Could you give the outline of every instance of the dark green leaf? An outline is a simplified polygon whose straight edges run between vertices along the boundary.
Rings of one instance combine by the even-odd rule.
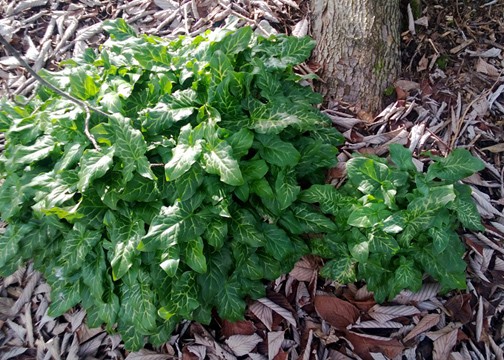
[[[241,186],[244,182],[237,160],[233,158],[233,149],[224,141],[219,141],[216,146],[210,148],[204,154],[205,165],[204,168],[207,173],[219,175],[222,182],[235,186]]]
[[[110,238],[113,248],[111,263],[112,269],[112,275],[114,282],[125,275],[133,264],[134,260],[137,256],[136,249],[142,237],[145,233],[144,227],[144,223],[141,221],[130,219],[119,219],[110,224]]]
[[[432,180],[436,178],[453,182],[464,179],[476,172],[483,170],[485,167],[484,163],[479,159],[471,155],[469,151],[465,149],[455,149],[445,158],[435,158],[435,162],[429,166],[427,173],[427,179]]]
[[[194,239],[189,240],[185,245],[185,261],[189,267],[198,273],[204,273],[207,271],[207,267],[206,258],[203,252],[203,248],[204,246],[202,238],[198,236]]]
[[[363,157],[358,157],[351,159],[347,162],[346,167],[349,181],[361,191],[365,194],[371,194],[381,187],[388,178],[389,174],[389,168],[385,165],[374,160]]]
[[[63,249],[62,256],[69,269],[76,269],[81,267],[84,263],[87,255],[102,238],[101,232],[92,230],[88,230],[84,223],[76,223],[71,231],[67,235],[64,248]]]
[[[279,261],[285,260],[291,253],[293,245],[286,232],[282,229],[275,225],[271,224],[263,223],[261,227],[266,241],[265,242],[264,247],[267,253],[274,258]]]
[[[150,164],[145,155],[147,148],[146,142],[143,138],[142,133],[131,125],[130,120],[119,115],[115,114],[114,116],[110,116],[109,121],[112,127],[115,139],[116,152],[115,155],[121,159],[123,163],[123,166],[122,170],[125,182],[130,181],[133,177],[133,173],[135,170],[142,176],[148,179],[154,180],[154,176],[150,168]]]
[[[258,247],[263,245],[265,240],[263,234],[257,229],[258,223],[254,216],[247,210],[243,209],[236,213],[233,217],[234,221],[231,228],[234,240],[247,244],[252,247]]]
[[[227,281],[221,285],[216,301],[217,309],[220,315],[225,319],[232,322],[237,321],[243,319],[244,310],[246,305],[239,293],[240,286],[238,282],[232,281]]]
[[[240,130],[234,133],[226,139],[227,143],[232,147],[233,151],[233,155],[235,159],[239,159],[247,154],[249,150],[252,146],[254,138],[254,133],[246,128],[241,128]]]
[[[276,135],[263,135],[257,134],[256,139],[263,145],[259,148],[259,152],[263,159],[267,161],[268,163],[282,167],[295,166],[298,162],[301,156],[292,144],[283,141]]]
[[[81,297],[80,292],[81,285],[80,281],[69,282],[62,280],[52,283],[51,290],[51,303],[48,311],[48,315],[54,318],[62,315],[66,312],[71,308],[76,305],[81,301]]]
[[[246,26],[234,31],[229,33],[221,40],[216,44],[215,43],[215,48],[219,49],[225,54],[236,54],[246,49],[249,45],[253,33],[251,27]]]
[[[356,208],[350,215],[348,219],[348,224],[356,227],[367,228],[377,226],[387,218],[389,217],[390,213],[386,208],[385,204],[379,203],[370,203],[363,206]]]
[[[399,144],[391,144],[389,148],[390,154],[392,161],[396,164],[399,169],[403,170],[407,170],[416,171],[416,168],[412,160],[412,153],[410,150]]]
[[[355,267],[355,260],[349,257],[342,257],[342,258],[331,260],[324,265],[319,274],[325,278],[333,280],[338,282],[342,284],[346,284],[351,283],[357,280],[356,276]]]
[[[207,242],[216,249],[220,249],[225,243],[227,239],[228,227],[227,223],[220,219],[216,219],[209,223],[205,231],[204,236]]]
[[[174,180],[185,174],[198,159],[202,151],[201,141],[198,141],[192,146],[184,144],[178,144],[173,150],[173,156],[171,160],[165,165],[165,171],[166,179],[170,181]]]
[[[109,147],[104,151],[100,151],[93,149],[87,149],[84,153],[80,163],[79,180],[77,187],[79,191],[84,192],[94,180],[104,176],[111,167],[113,163],[113,159],[115,148],[113,147]]]
[[[458,219],[465,228],[470,230],[474,230],[483,231],[484,228],[481,222],[481,217],[472,198],[471,194],[471,190],[470,186],[457,184],[455,186],[456,198],[450,206],[451,210],[452,209],[456,212]]]

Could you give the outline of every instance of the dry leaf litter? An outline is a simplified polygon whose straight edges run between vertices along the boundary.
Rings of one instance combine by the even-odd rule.
[[[30,264],[8,277],[0,279],[0,359],[150,359],[250,359],[254,360],[315,359],[427,359],[474,360],[503,359],[504,307],[504,157],[504,3],[500,1],[456,1],[430,0],[424,2],[421,15],[415,17],[410,7],[405,10],[407,29],[402,35],[403,75],[394,85],[382,112],[375,117],[350,104],[332,102],[323,110],[348,139],[339,156],[340,164],[329,173],[329,181],[338,187],[345,179],[345,162],[353,151],[386,156],[388,145],[400,142],[418,155],[415,163],[420,170],[425,166],[421,152],[428,150],[443,155],[455,147],[465,147],[486,163],[485,170],[463,181],[470,185],[486,229],[483,233],[461,233],[466,249],[468,291],[439,296],[439,285],[427,282],[418,294],[403,290],[392,302],[377,305],[363,284],[343,285],[319,279],[317,273],[322,260],[311,256],[301,259],[292,271],[269,285],[267,297],[249,304],[244,322],[231,323],[215,318],[210,327],[185,321],[162,347],[128,353],[122,346],[120,336],[108,334],[102,329],[88,329],[84,310],[77,308],[54,320],[45,314],[50,300],[50,288]],[[77,55],[89,47],[97,47],[106,39],[101,27],[104,20],[122,17],[140,32],[169,37],[197,34],[220,25],[229,17],[235,17],[241,25],[250,25],[261,34],[284,33],[300,36],[310,33],[308,1],[298,0],[140,0],[126,1],[84,0],[78,1],[42,0],[0,1],[0,33],[21,53],[34,69],[57,69],[60,61]],[[0,48],[0,96],[31,95],[36,85],[11,54]],[[311,72],[316,63],[298,67],[300,72]],[[0,135],[0,150],[4,136]]]

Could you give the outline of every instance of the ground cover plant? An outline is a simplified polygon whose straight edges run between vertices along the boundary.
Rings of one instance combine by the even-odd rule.
[[[128,348],[137,349],[146,342],[164,343],[180,319],[209,323],[214,307],[220,316],[232,321],[243,317],[246,299],[264,296],[264,280],[271,280],[290,270],[295,261],[311,251],[329,259],[321,274],[342,282],[365,279],[380,302],[403,288],[416,289],[425,271],[441,282],[446,290],[464,287],[463,248],[454,231],[459,225],[477,229],[480,223],[467,190],[457,181],[482,167],[466,151],[456,150],[447,159],[436,159],[425,175],[412,167],[411,154],[398,146],[391,149],[396,168],[383,159],[357,157],[348,163],[349,182],[339,191],[324,183],[325,170],[335,165],[336,152],[343,139],[326,117],[313,107],[322,97],[299,83],[301,79],[291,69],[309,56],[314,44],[311,39],[279,36],[266,39],[254,35],[249,27],[234,31],[220,30],[197,37],[169,41],[151,36],[138,36],[122,19],[104,26],[112,38],[97,52],[88,49],[82,57],[66,62],[63,71],[42,73],[45,79],[107,115],[86,110],[46,88],[40,88],[36,97],[22,106],[4,102],[0,114],[0,130],[6,133],[7,143],[0,162],[4,181],[0,190],[0,216],[10,224],[0,240],[0,268],[4,276],[12,272],[23,262],[32,258],[52,286],[52,316],[58,316],[79,302],[86,308],[90,325],[106,324],[111,331],[116,325]],[[448,265],[436,261],[437,252],[443,256],[453,248]],[[460,162],[472,164],[462,172]]]
[[[302,234],[336,231],[336,224],[308,204],[295,201],[302,188],[323,183],[325,170],[333,166],[342,137],[331,125],[331,121],[312,106],[323,99],[309,87],[300,86],[300,76],[294,74],[293,66],[307,59],[314,45],[312,39],[279,36],[267,39],[253,35],[250,26],[234,31],[220,30],[196,37],[169,41],[151,36],[138,36],[122,19],[104,26],[112,38],[97,52],[90,49],[80,58],[65,62],[63,71],[40,73],[46,80],[100,111],[88,111],[46,88],[40,88],[36,97],[24,105],[2,103],[1,128],[8,140],[0,163],[4,181],[0,190],[0,217],[10,224],[0,242],[0,269],[5,276],[30,258],[52,286],[52,316],[58,316],[81,301],[92,325],[107,324],[110,330],[116,323],[128,349],[139,349],[145,342],[164,343],[181,318],[208,323],[214,307],[220,316],[232,321],[243,317],[246,297],[255,298],[265,295],[263,280],[272,280],[290,270],[296,260],[310,251]]]
[[[365,279],[368,289],[373,292],[377,303],[393,298],[403,289],[420,290],[424,276],[429,275],[441,284],[441,294],[450,290],[466,288],[466,264],[463,259],[465,248],[456,231],[461,228],[483,231],[480,216],[472,199],[470,187],[459,182],[484,167],[483,162],[472,156],[468,150],[456,149],[445,158],[428,154],[433,160],[426,172],[419,171],[413,163],[411,151],[398,144],[392,144],[390,148],[391,162],[384,158],[357,156],[347,162],[348,182],[338,190],[330,185],[314,185],[300,194],[299,200],[319,204],[321,211],[334,217],[338,230],[312,241],[311,246],[313,253],[330,259],[321,271],[321,275],[344,284]]]

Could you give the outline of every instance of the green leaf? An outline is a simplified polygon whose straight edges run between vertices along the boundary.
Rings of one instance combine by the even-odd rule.
[[[233,71],[233,67],[229,58],[225,53],[217,49],[213,54],[209,62],[211,72],[213,76],[213,79],[217,80],[217,83],[222,81],[225,79],[229,72]]]
[[[207,152],[204,153],[204,157],[205,163],[204,168],[207,173],[219,175],[222,182],[235,186],[239,186],[245,183],[237,161],[232,157],[233,149],[224,141],[219,141],[216,146],[210,147]]]
[[[473,200],[471,194],[471,188],[466,185],[456,184],[454,187],[456,193],[456,197],[452,204],[450,204],[450,209],[454,210],[456,214],[458,219],[464,228],[471,230],[483,231],[484,227],[481,222],[481,217]]]
[[[242,209],[233,215],[234,222],[232,224],[231,229],[234,240],[241,242],[248,245],[252,247],[258,247],[263,245],[265,240],[263,235],[257,228],[258,223],[254,216],[248,210]]]
[[[113,248],[111,263],[113,280],[116,281],[124,276],[132,266],[137,255],[136,253],[136,249],[140,242],[142,237],[145,233],[144,226],[144,222],[132,219],[118,219],[111,224],[110,225],[110,238]]]
[[[384,254],[388,258],[390,258],[399,252],[400,248],[399,244],[397,242],[394,237],[388,234],[380,232],[381,231],[377,231],[369,234],[370,243],[369,241],[369,252],[374,253]]]
[[[256,139],[260,142],[261,146],[259,149],[260,156],[269,163],[275,165],[282,167],[295,166],[298,162],[301,156],[294,146],[290,143],[284,142],[276,135],[265,135],[257,134]]]
[[[119,326],[119,330],[122,335],[121,337],[124,342],[124,346],[132,351],[137,351],[141,349],[145,344],[144,337],[136,326],[136,325],[127,324],[123,325],[120,321]]]
[[[258,180],[253,181],[249,183],[251,193],[253,193],[257,195],[262,199],[272,199],[274,198],[274,194],[272,189],[270,185],[266,179],[263,178]]]
[[[174,205],[170,207],[162,207],[159,215],[154,218],[147,233],[142,239],[137,248],[142,251],[151,251],[164,248],[169,247],[178,243],[192,239],[200,235],[205,231],[206,225],[202,218],[194,213],[204,199],[200,196],[196,196],[184,202],[178,202]]]
[[[228,281],[221,285],[221,286],[217,296],[216,303],[218,312],[222,318],[232,322],[242,320],[246,304],[245,302],[239,294],[239,290],[240,286],[238,282],[232,281]]]
[[[26,235],[33,230],[33,226],[29,224],[14,224],[9,225],[4,233],[0,235],[0,269],[3,269],[18,254],[19,250],[20,243],[24,240]],[[10,274],[6,274],[6,276]]]
[[[322,183],[325,179],[324,174],[321,169],[325,170],[334,167],[337,163],[337,157],[338,151],[336,147],[330,144],[323,143],[322,141],[309,138],[301,138],[297,143],[297,148],[301,155],[301,158],[296,169],[298,176],[309,178],[311,183]],[[315,179],[313,174],[317,174],[318,175]]]
[[[208,243],[216,249],[222,248],[225,243],[227,239],[228,231],[228,227],[227,223],[220,219],[216,219],[209,223],[204,233],[204,237]]]
[[[293,245],[289,237],[285,231],[277,226],[272,224],[263,223],[261,227],[266,241],[265,242],[264,247],[267,253],[274,258],[279,261],[285,260],[291,253]]]
[[[280,133],[289,126],[295,125],[299,125],[303,122],[298,117],[290,112],[285,106],[274,103],[270,103],[255,107],[250,116],[252,121],[251,128],[260,134],[278,134]]]
[[[165,173],[167,181],[172,181],[178,178],[190,170],[191,166],[197,161],[202,151],[201,141],[198,141],[192,146],[185,144],[178,144],[173,150],[173,156],[169,162],[165,166]]]
[[[82,280],[84,284],[88,287],[92,296],[97,300],[101,301],[104,293],[104,283],[106,275],[107,263],[106,265],[103,249],[95,247],[94,251],[93,251],[87,256],[86,260],[83,265],[82,270]]]
[[[412,160],[412,152],[407,148],[399,144],[391,144],[389,147],[390,154],[392,161],[396,164],[399,169],[403,170],[407,170],[416,171],[416,168]]]
[[[226,281],[230,269],[233,264],[233,261],[230,252],[229,247],[224,247],[218,251],[212,253],[208,257],[208,270],[206,274],[197,274],[197,281],[201,291],[201,297],[210,303],[215,304],[219,290]]]
[[[93,149],[89,149],[85,151],[81,160],[79,174],[78,172],[79,180],[77,187],[80,192],[85,192],[93,180],[100,178],[105,175],[112,166],[115,149],[114,147],[109,147],[104,151],[100,151]]]
[[[162,308],[165,313],[177,314],[181,316],[181,317],[190,318],[193,311],[200,306],[196,290],[197,289],[194,272],[186,271],[176,278],[177,279],[172,288],[170,302],[169,300],[169,305]],[[167,316],[161,316],[165,318]]]
[[[154,180],[151,180],[141,176],[138,174],[134,174],[132,179],[125,185],[121,193],[117,195],[118,199],[129,202],[139,201],[140,202],[151,202],[156,200],[160,198],[160,193],[158,189],[157,184]]]
[[[149,276],[143,272],[139,272],[139,279],[128,286],[124,282],[121,286],[121,304],[123,311],[136,327],[139,332],[145,334],[155,333],[157,329],[156,320],[157,315],[157,310],[154,304],[156,300],[155,295],[151,288],[151,281]]]
[[[386,208],[385,204],[379,203],[370,203],[361,207],[357,207],[350,215],[348,219],[348,224],[352,226],[364,228],[368,228],[373,227],[382,223],[385,219],[389,217],[391,213]]]
[[[102,238],[101,232],[98,231],[88,230],[84,223],[76,223],[71,231],[67,235],[64,249],[63,247],[62,257],[70,270],[79,268],[83,265],[88,254]]]
[[[221,41],[214,45],[214,47],[220,50],[225,54],[236,54],[243,51],[248,47],[252,37],[253,33],[251,27],[245,26],[235,31],[229,32]]]
[[[309,57],[315,45],[315,41],[308,37],[304,37],[300,38],[283,36],[277,36],[274,42],[269,43],[265,41],[264,46],[257,47],[260,49],[264,49],[263,61],[265,66],[272,69],[285,69],[287,66],[300,64]]]
[[[363,241],[358,243],[349,245],[349,251],[352,257],[359,262],[363,262],[367,260],[369,256],[369,241]]]
[[[203,182],[204,178],[204,174],[203,170],[200,165],[194,164],[187,172],[177,179],[175,183],[177,192],[177,195],[180,199],[182,201],[186,200],[192,197],[197,191],[200,186]]]
[[[188,266],[196,272],[199,273],[204,273],[207,271],[207,267],[206,258],[203,252],[204,245],[202,238],[198,236],[194,239],[188,241],[185,246],[185,256],[184,258]]]
[[[330,279],[342,284],[346,284],[351,283],[357,280],[356,276],[355,265],[355,260],[349,257],[342,257],[342,258],[331,260],[324,265],[319,274],[326,279]]]
[[[240,161],[240,166],[243,176],[247,180],[258,180],[263,178],[268,173],[269,168],[266,162],[261,159],[256,160],[244,161]]]
[[[80,281],[75,281],[71,282],[60,280],[52,283],[51,290],[51,303],[48,310],[48,315],[54,318],[62,315],[81,301],[80,291],[81,285]]]
[[[289,229],[293,234],[327,232],[336,231],[337,227],[333,221],[306,205],[302,204],[297,204],[292,206],[295,225],[289,217],[282,216],[280,222],[285,229]],[[295,231],[296,227],[300,227],[302,231]]]
[[[280,206],[280,210],[284,210],[288,208],[297,198],[301,190],[301,188],[297,183],[293,173],[283,170],[278,173],[276,178],[274,188],[276,197],[278,201]]]
[[[135,170],[142,176],[148,179],[154,180],[154,176],[150,168],[150,164],[145,155],[148,148],[141,132],[133,127],[130,123],[130,119],[115,114],[109,117],[109,122],[112,127],[114,135],[116,151],[115,155],[121,159],[123,163],[122,171],[125,183],[129,181],[133,178],[133,174]]]
[[[136,34],[133,28],[127,24],[125,20],[121,18],[113,20],[107,20],[103,22],[103,28],[106,32],[110,34],[111,38],[121,41],[131,37],[136,37]]]
[[[64,146],[64,154],[59,161],[55,164],[54,169],[57,173],[58,172],[69,169],[74,166],[82,157],[84,151],[87,145],[88,144],[74,143],[69,143]]]
[[[239,131],[235,132],[230,136],[226,138],[226,142],[232,147],[233,151],[233,155],[235,159],[239,159],[247,154],[252,146],[254,138],[254,133],[246,128],[241,128]]]
[[[98,315],[101,320],[107,324],[115,324],[117,320],[117,316],[120,310],[120,306],[119,297],[111,291],[108,291],[106,297],[107,297],[107,301],[99,305]]]
[[[49,135],[45,135],[40,137],[35,141],[33,145],[26,146],[22,145],[19,145],[12,149],[12,154],[7,160],[7,166],[11,167],[15,170],[20,168],[24,165],[30,164],[44,159],[49,156],[51,152],[55,149],[55,142],[53,138]]]
[[[103,224],[103,219],[105,212],[110,209],[104,204],[96,193],[89,193],[82,201],[78,209],[78,213],[84,218],[85,218],[88,225],[93,228],[98,229],[102,228]]]
[[[422,286],[422,272],[418,270],[413,259],[406,259],[405,257],[401,257],[399,266],[396,270],[394,274],[393,282],[394,288],[394,296],[400,291],[404,289],[408,289],[414,292],[416,292],[420,290]]]
[[[320,184],[316,184],[307,189],[302,191],[299,196],[299,200],[305,202],[313,204],[319,202],[320,208],[323,213],[336,215],[338,212],[338,208],[342,202],[341,196],[338,192],[334,186],[327,184],[322,185]]]
[[[242,262],[240,262],[237,268],[233,274],[238,274],[239,278],[241,279],[245,278],[253,280],[262,280],[265,276],[262,261],[256,253],[253,253],[246,257],[246,259]]]
[[[96,74],[94,74],[86,67],[81,66],[73,70],[69,77],[71,93],[76,97],[82,100],[86,100],[92,98],[98,93],[99,89],[95,81]]]
[[[357,157],[349,160],[346,165],[349,181],[361,191],[365,194],[372,194],[382,186],[388,178],[390,172],[387,166],[374,160],[363,157]]]
[[[445,158],[434,157],[435,162],[429,166],[427,173],[427,179],[430,181],[436,178],[453,182],[464,179],[476,172],[483,170],[485,167],[484,163],[479,159],[471,155],[469,151],[465,149],[455,149]]]
[[[448,246],[450,242],[450,232],[446,230],[448,229],[432,227],[428,229],[428,234],[432,237],[434,248],[436,252],[440,253],[444,251]]]

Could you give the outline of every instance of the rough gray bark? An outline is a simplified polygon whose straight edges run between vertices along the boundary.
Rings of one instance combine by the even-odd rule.
[[[399,43],[400,37],[399,29],[400,19],[399,0],[311,0],[312,16],[311,20],[313,37],[318,42],[312,58],[321,66],[319,75],[323,81],[319,90],[327,100],[331,99],[355,104],[363,110],[373,113],[381,109],[381,98],[386,87],[396,79],[400,69]]]

